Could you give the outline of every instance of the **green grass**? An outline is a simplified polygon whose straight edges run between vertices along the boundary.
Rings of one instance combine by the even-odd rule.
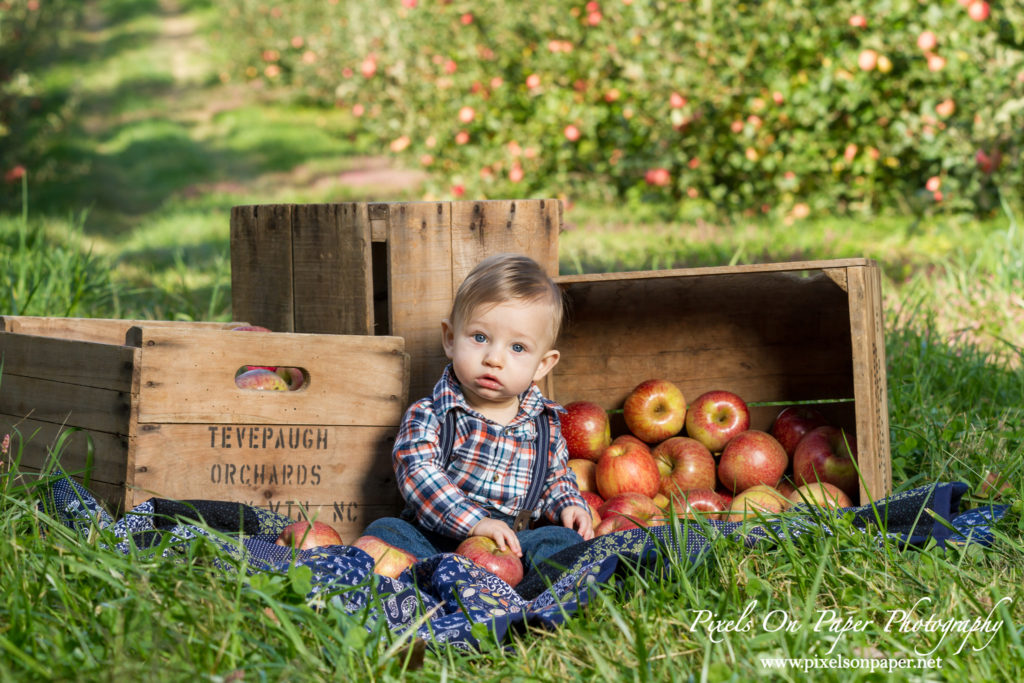
[[[562,628],[516,635],[507,650],[491,645],[477,653],[431,652],[413,673],[393,636],[329,605],[317,611],[304,602],[301,575],[265,577],[252,582],[214,568],[215,546],[201,541],[175,561],[142,550],[123,555],[107,548],[101,531],[82,541],[37,510],[37,479],[17,472],[17,453],[4,454],[0,493],[0,680],[405,680],[738,680],[753,677],[805,681],[801,671],[761,669],[760,657],[823,657],[836,638],[815,625],[823,609],[866,625],[838,639],[833,655],[900,658],[931,649],[928,636],[884,629],[891,610],[908,609],[925,596],[934,600],[916,611],[919,617],[981,619],[1004,597],[993,617],[1003,624],[991,642],[945,640],[938,648],[942,670],[894,673],[897,680],[1022,680],[1024,623],[1022,506],[1024,457],[1024,231],[1018,223],[1022,208],[1006,206],[998,219],[982,222],[941,215],[847,219],[819,217],[787,224],[762,221],[678,224],[630,215],[613,206],[576,206],[566,213],[567,230],[560,237],[561,269],[566,273],[860,256],[874,257],[883,265],[893,477],[898,490],[937,480],[960,480],[975,488],[991,468],[1010,476],[1012,512],[997,526],[994,546],[902,551],[891,541],[881,545],[845,525],[750,550],[720,537],[700,564],[673,559],[652,572],[628,572]],[[400,188],[345,186],[337,177],[369,154],[356,123],[343,113],[261,103],[259,93],[220,83],[210,49],[199,40],[213,15],[207,2],[177,2],[186,14],[157,14],[176,3],[107,1],[89,4],[107,11],[40,77],[49,89],[45,104],[71,113],[49,138],[48,164],[29,172],[27,208],[22,206],[22,186],[5,185],[0,225],[0,313],[230,320],[229,210],[234,204],[416,198]],[[691,628],[701,608],[724,620],[738,620],[755,600],[755,622],[748,631]],[[200,38],[165,35],[167,17],[194,20]],[[821,669],[823,680],[881,680],[879,673]],[[792,621],[793,632],[771,631],[760,621],[769,614]]]

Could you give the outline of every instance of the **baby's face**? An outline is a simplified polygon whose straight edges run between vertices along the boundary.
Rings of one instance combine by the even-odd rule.
[[[553,338],[551,305],[547,302],[516,300],[497,304],[480,306],[453,327],[446,322],[443,327],[445,349],[470,406],[489,416],[487,410],[503,409],[517,404],[517,397],[534,382],[546,375],[558,360],[558,352],[552,349]]]

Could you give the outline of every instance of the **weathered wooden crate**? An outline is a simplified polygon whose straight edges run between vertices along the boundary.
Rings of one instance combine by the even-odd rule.
[[[230,213],[233,317],[276,330],[309,333],[392,335],[403,337],[411,359],[410,396],[414,399],[428,395],[446,363],[441,341],[440,322],[449,312],[454,292],[473,266],[486,256],[504,252],[525,253],[539,262],[553,276],[558,274],[558,233],[562,225],[561,203],[557,200],[467,201],[237,206]]]
[[[547,394],[564,404],[576,400],[592,400],[609,409],[620,409],[628,393],[643,380],[659,376],[677,383],[688,401],[709,390],[730,389],[751,403],[821,401],[816,407],[839,426],[855,431],[863,480],[861,503],[890,494],[891,477],[885,355],[880,272],[876,264],[864,258],[822,261],[569,276],[556,278],[567,297],[570,313],[558,344],[562,355],[547,387]],[[765,406],[752,409],[752,427],[767,430],[782,406]]]
[[[402,339],[394,337],[243,332],[229,331],[232,324],[11,317],[0,317],[0,433],[13,432],[15,452],[21,444],[25,469],[43,469],[60,434],[67,434],[57,456],[63,469],[88,483],[88,488],[113,508],[130,508],[151,497],[228,500],[265,506],[299,518],[301,510],[335,526],[347,541],[357,535],[369,521],[401,509],[390,458],[394,437],[408,399],[408,360]],[[243,390],[234,385],[235,371],[243,365],[295,366],[305,369],[309,380],[300,390],[283,392]]]

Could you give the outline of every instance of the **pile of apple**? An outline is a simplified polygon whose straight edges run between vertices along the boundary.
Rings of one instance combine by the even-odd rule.
[[[747,403],[732,391],[712,390],[701,395],[688,407],[681,389],[666,379],[650,379],[639,384],[627,397],[621,409],[628,432],[612,438],[608,411],[592,401],[576,401],[566,404],[560,425],[569,450],[569,464],[591,512],[597,536],[628,529],[666,524],[673,514],[682,517],[740,521],[752,516],[778,514],[797,502],[836,508],[849,507],[858,494],[855,439],[827,421],[819,411],[803,406],[789,406],[780,411],[769,432],[751,429]]]
[[[235,378],[236,385],[241,388],[251,390],[274,391],[296,391],[305,384],[305,375],[300,368],[292,367],[262,366],[245,365],[237,372]],[[235,331],[271,332],[268,328],[256,325],[244,325],[231,328]]]

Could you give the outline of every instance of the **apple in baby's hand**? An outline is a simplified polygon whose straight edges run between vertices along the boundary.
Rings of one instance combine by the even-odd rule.
[[[733,437],[726,445],[721,454],[718,467],[718,476],[724,486],[736,493],[757,485],[764,484],[773,487],[777,485],[789,463],[789,459],[783,448],[776,439],[769,434],[759,430],[747,430]]]
[[[789,406],[780,411],[772,425],[770,432],[779,442],[790,456],[792,456],[799,441],[806,433],[818,427],[828,425],[827,419],[818,410],[805,406]]]
[[[597,462],[595,474],[598,493],[606,500],[618,494],[629,492],[639,493],[649,498],[657,494],[660,484],[660,475],[658,467],[650,452],[638,446],[629,443],[608,446]]]
[[[378,574],[392,578],[397,578],[407,568],[416,562],[417,558],[411,553],[386,542],[376,536],[370,535],[362,535],[351,544],[367,552],[374,560],[374,572]]]
[[[573,472],[576,479],[577,485],[581,492],[588,491],[597,491],[596,474],[597,463],[595,461],[579,458],[570,458],[567,463],[569,467]]]
[[[689,437],[675,436],[660,443],[652,449],[652,455],[657,465],[660,475],[659,492],[669,497],[680,491],[687,491],[693,489],[713,489],[716,483],[716,466],[712,454],[702,443]]]
[[[700,395],[690,404],[685,418],[686,434],[690,437],[699,441],[714,453],[720,452],[731,438],[740,433],[749,429],[750,423],[749,409],[744,400],[734,393],[723,390],[713,390]]]
[[[815,482],[800,486],[787,496],[792,504],[803,504],[814,505],[834,509],[852,507],[853,503],[849,496],[836,486],[825,482]]]
[[[626,398],[623,408],[623,417],[630,432],[640,439],[648,443],[657,443],[677,434],[681,431],[685,420],[687,405],[682,391],[670,381],[662,379],[649,379],[636,386]]]
[[[564,406],[565,411],[560,417],[561,432],[566,441],[570,458],[577,458],[596,461],[611,442],[609,417],[605,409],[596,403],[588,401],[574,401]]]
[[[835,426],[827,425],[810,430],[798,443],[793,456],[793,474],[794,482],[797,486],[820,481],[832,484],[844,491],[852,499],[857,499],[859,490],[856,466],[856,440],[854,436]]]
[[[278,545],[305,550],[328,545],[343,545],[343,541],[334,528],[325,523],[317,521],[311,523],[307,521],[299,521],[286,525],[274,543]]]
[[[503,580],[513,588],[522,581],[524,573],[522,562],[518,556],[508,548],[504,550],[500,549],[496,541],[486,536],[470,536],[459,544],[455,553],[466,557]]]
[[[288,387],[287,383],[281,376],[274,372],[264,368],[257,368],[243,372],[235,377],[235,383],[240,388],[248,390],[275,391],[287,391]]]
[[[672,508],[677,517],[693,519],[698,518],[718,520],[729,507],[719,494],[709,488],[676,492],[672,497]]]
[[[769,517],[780,513],[789,507],[790,501],[779,493],[775,488],[764,484],[759,484],[741,492],[733,499],[725,516],[725,521],[742,521],[748,517],[752,518],[760,516],[765,516]]]

